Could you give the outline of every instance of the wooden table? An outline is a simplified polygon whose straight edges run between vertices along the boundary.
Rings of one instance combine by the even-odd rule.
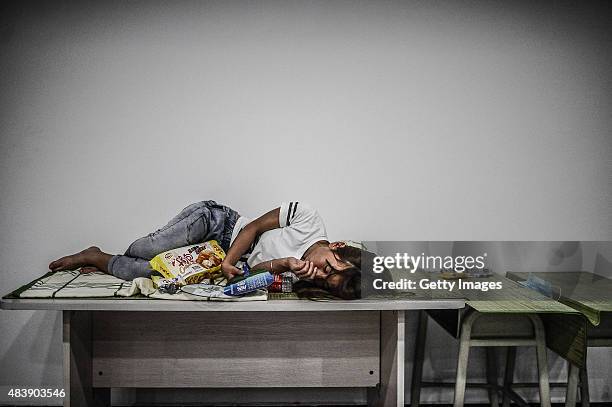
[[[581,404],[585,407],[589,406],[588,377],[586,359],[588,347],[612,347],[612,280],[592,273],[584,272],[508,272],[507,277],[516,281],[524,281],[533,276],[549,284],[552,292],[558,297],[559,302],[567,305],[582,313],[590,323],[586,327],[586,341],[577,341],[583,348],[584,357],[578,360],[565,358],[569,361],[569,368],[566,399],[566,406],[573,406],[576,402],[578,385],[581,381]],[[577,329],[572,324],[565,324],[565,329]]]
[[[404,343],[406,310],[459,309],[464,307],[463,299],[430,299],[338,301],[276,300],[249,302],[199,302],[141,299],[18,299],[2,298],[2,309],[54,310],[63,312],[63,329],[65,406],[109,406],[111,387],[197,387],[201,388],[272,387],[368,387],[368,404],[384,406],[404,406]]]

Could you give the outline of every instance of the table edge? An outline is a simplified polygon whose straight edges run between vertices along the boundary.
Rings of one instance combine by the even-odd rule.
[[[412,310],[437,309],[460,309],[465,307],[465,301],[461,299],[438,299],[381,301],[377,300],[327,301],[291,300],[247,301],[243,302],[195,301],[161,300],[148,299],[144,300],[126,299],[118,300],[98,299],[1,299],[0,308],[6,310],[39,310],[62,311],[66,310],[113,311],[190,311],[207,312],[251,311],[260,312],[273,311],[277,312],[288,311],[294,312],[309,311],[361,311]]]

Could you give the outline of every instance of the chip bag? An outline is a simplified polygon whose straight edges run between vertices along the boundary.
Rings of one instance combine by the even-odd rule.
[[[216,240],[212,240],[206,242],[192,245],[170,250],[159,254],[150,261],[151,268],[160,274],[151,276],[155,286],[161,289],[169,284],[179,287],[189,284],[196,284],[201,282],[206,279],[211,280],[221,275],[221,264],[226,254]]]

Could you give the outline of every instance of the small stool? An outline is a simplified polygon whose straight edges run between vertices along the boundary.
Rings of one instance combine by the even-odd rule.
[[[555,382],[549,383],[549,387],[562,388],[566,388],[566,394],[565,407],[572,407],[576,405],[577,394],[580,389],[580,398],[582,407],[589,407],[588,379],[586,367],[581,368],[568,361],[568,379],[566,383],[560,382]],[[530,388],[537,387],[538,383],[513,383],[515,362],[516,356],[516,347],[508,347],[507,351],[504,381],[504,387],[512,391],[510,387],[525,388]],[[503,403],[503,407],[510,407],[510,400],[507,396],[508,392],[504,394]]]
[[[423,311],[419,316],[419,326],[416,344],[413,371],[411,395],[411,407],[417,407],[420,402],[420,392],[422,387],[440,387],[453,386],[455,390],[454,397],[454,407],[463,407],[466,387],[486,388],[489,393],[489,400],[492,406],[499,406],[498,396],[500,392],[504,395],[505,404],[511,399],[521,405],[528,405],[525,401],[512,390],[512,381],[507,380],[502,387],[498,382],[498,374],[495,356],[494,347],[534,346],[536,351],[539,381],[539,387],[541,406],[550,407],[550,392],[544,327],[539,317],[535,314],[521,314],[481,313],[471,309],[462,316],[459,331],[459,353],[455,383],[422,382],[422,374],[428,317]],[[472,346],[487,347],[487,383],[467,383],[467,371],[469,352]]]

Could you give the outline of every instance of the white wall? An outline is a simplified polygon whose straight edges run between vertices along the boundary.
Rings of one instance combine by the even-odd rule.
[[[3,294],[43,274],[50,260],[94,243],[111,252],[121,252],[132,240],[158,227],[191,201],[214,198],[254,217],[287,199],[306,200],[317,206],[327,222],[331,238],[362,240],[612,240],[610,104],[611,100],[610,11],[564,5],[484,4],[445,2],[52,2],[39,4],[2,2],[0,20],[0,284]],[[54,313],[3,310],[0,314],[0,387],[61,386],[60,317]],[[334,400],[345,397],[341,391],[328,396]],[[311,397],[329,397],[316,391]]]

